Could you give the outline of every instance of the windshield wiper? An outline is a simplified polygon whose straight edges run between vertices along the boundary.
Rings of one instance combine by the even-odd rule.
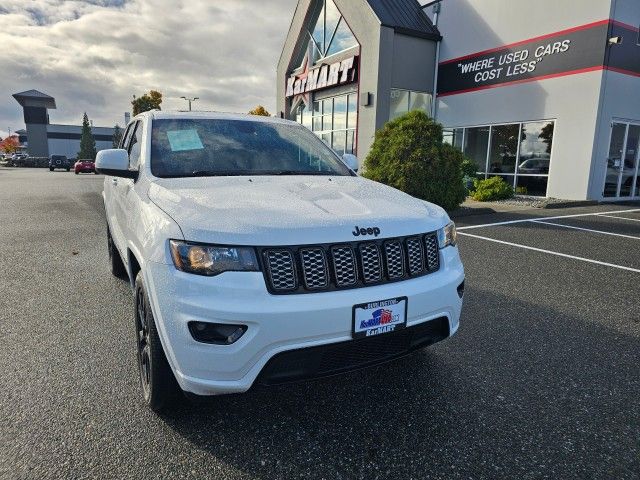
[[[162,175],[162,178],[180,178],[203,177],[237,176],[268,176],[272,175],[277,176],[298,176],[311,175],[334,176],[338,176],[342,174],[335,172],[311,171],[283,170],[269,171],[227,171],[205,170],[197,170],[189,173],[182,173]]]
[[[332,176],[338,175],[340,174],[331,172],[313,171],[302,171],[286,170],[277,171],[273,172],[265,173],[265,175],[283,175],[281,176],[290,175],[321,175]]]
[[[200,170],[190,172],[192,173],[187,176],[196,177],[221,176],[243,176],[250,175],[250,172],[234,171],[218,171]]]

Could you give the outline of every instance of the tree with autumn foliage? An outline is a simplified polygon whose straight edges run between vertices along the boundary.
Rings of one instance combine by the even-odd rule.
[[[155,109],[160,111],[162,100],[162,93],[154,90],[150,90],[149,93],[136,98],[131,102],[133,109],[133,117],[143,112]]]
[[[4,140],[0,141],[0,151],[6,154],[12,154],[17,152],[20,146],[19,139],[17,135],[12,135],[5,138]]]
[[[250,115],[263,116],[271,116],[271,115],[262,105],[258,105],[257,107],[250,111],[249,112]]]

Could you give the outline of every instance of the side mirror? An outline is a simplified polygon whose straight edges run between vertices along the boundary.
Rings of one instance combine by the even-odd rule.
[[[97,153],[95,164],[96,171],[105,175],[119,177],[137,179],[138,175],[137,171],[129,170],[129,159],[128,152],[123,149],[109,149],[105,150],[102,150]]]
[[[356,172],[358,171],[359,167],[358,160],[356,156],[352,154],[347,154],[345,153],[342,157],[343,162],[352,170]]]

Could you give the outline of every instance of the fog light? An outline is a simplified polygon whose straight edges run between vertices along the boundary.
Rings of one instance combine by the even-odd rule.
[[[460,298],[462,299],[464,295],[465,284],[464,280],[457,288],[457,292]]]
[[[219,345],[229,345],[234,343],[243,336],[248,327],[244,325],[220,324],[216,323],[198,322],[189,322],[188,327],[191,334],[195,340],[200,342]]]

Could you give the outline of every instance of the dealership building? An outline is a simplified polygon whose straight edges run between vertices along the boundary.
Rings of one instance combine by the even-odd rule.
[[[339,153],[355,153],[363,161],[371,147],[375,132],[388,121],[414,109],[422,109],[445,126],[445,139],[476,163],[479,177],[500,176],[515,187],[518,193],[568,199],[614,200],[640,198],[640,3],[636,0],[539,0],[533,3],[501,0],[444,0],[424,7],[415,0],[299,0],[295,11],[278,66],[277,102],[280,115],[298,121],[313,131]]]
[[[32,157],[48,157],[52,155],[63,155],[69,158],[76,158],[80,148],[80,142],[82,129],[81,125],[50,124],[48,110],[56,108],[55,98],[36,90],[29,90],[24,92],[13,94],[14,99],[23,107],[23,115],[26,129],[17,131],[22,148]],[[96,150],[112,148],[114,128],[102,127],[92,127],[92,134],[96,143]]]

